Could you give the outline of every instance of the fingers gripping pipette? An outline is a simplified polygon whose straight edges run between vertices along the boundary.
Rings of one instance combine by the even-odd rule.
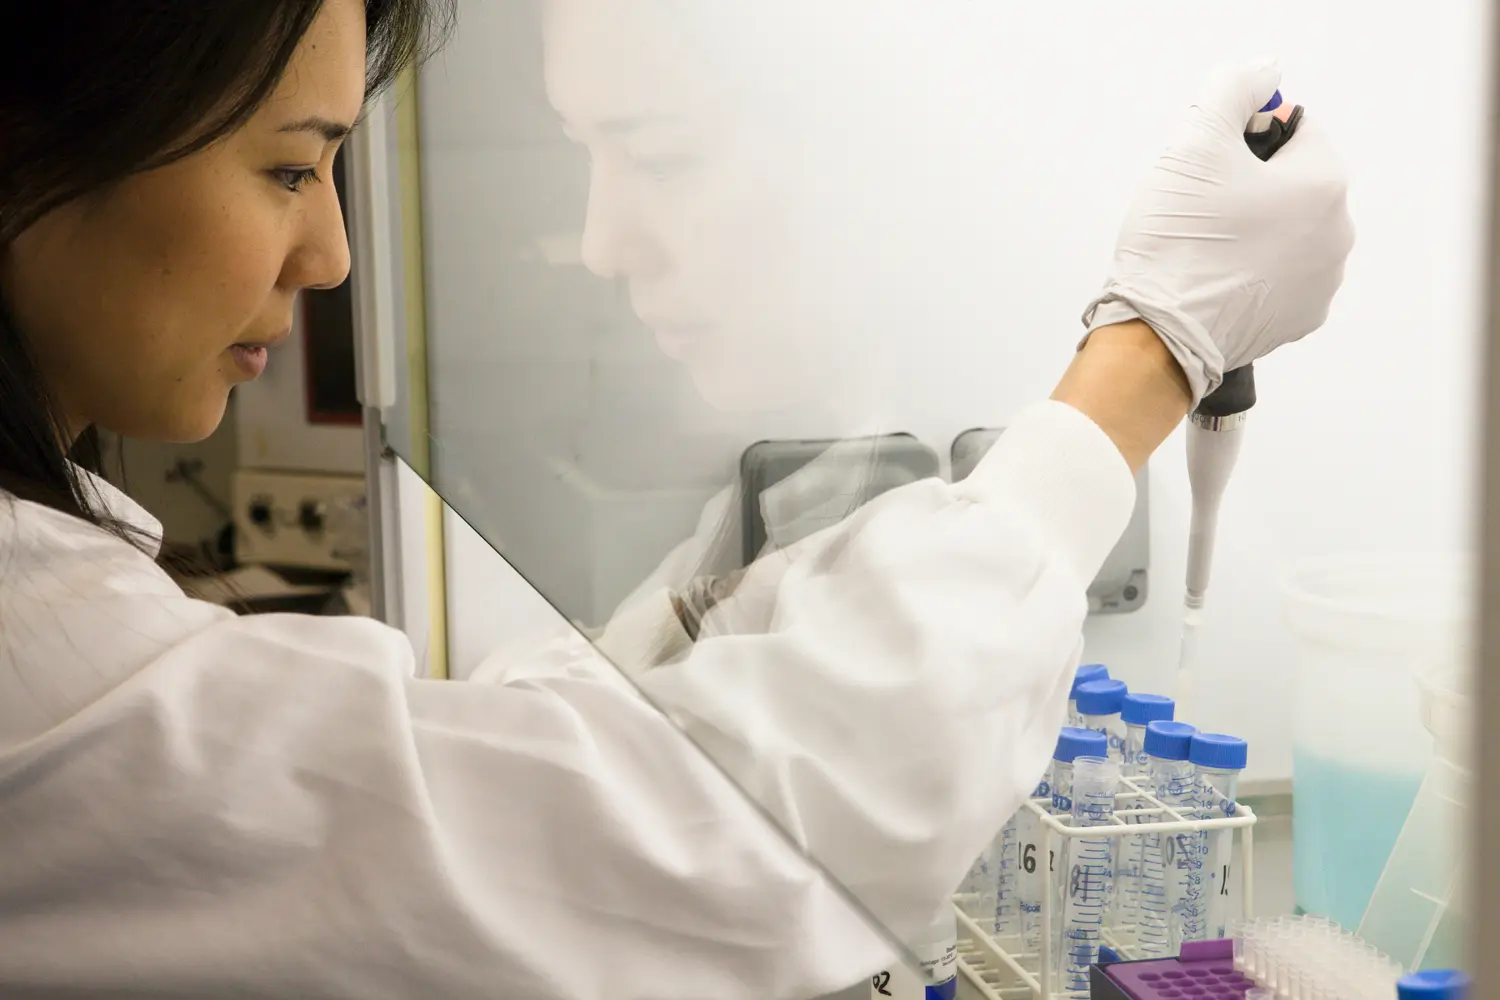
[[[1197,632],[1209,582],[1220,504],[1240,451],[1246,415],[1256,400],[1253,364],[1226,372],[1219,387],[1203,399],[1197,409],[1189,416],[1187,432],[1188,470],[1192,504],[1186,578],[1184,621],[1175,694],[1179,707],[1186,705],[1192,693]],[[1244,137],[1251,151],[1264,162],[1291,138],[1302,118],[1302,106],[1285,109],[1279,90],[1265,106],[1250,119]]]

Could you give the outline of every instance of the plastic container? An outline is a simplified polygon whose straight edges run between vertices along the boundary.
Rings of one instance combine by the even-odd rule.
[[[1075,703],[1084,728],[1104,735],[1108,741],[1108,757],[1123,765],[1124,761],[1125,728],[1120,715],[1128,689],[1124,681],[1110,679],[1090,681],[1075,688]]]
[[[915,971],[901,963],[873,975],[871,985],[872,995],[900,1000],[952,1000],[956,997],[958,969],[958,941],[956,913],[950,904],[937,913],[929,926],[910,943],[910,950],[920,963]]]
[[[1472,984],[1470,977],[1461,971],[1446,969],[1412,973],[1400,979],[1397,985],[1397,1000],[1464,1000],[1469,994]]]
[[[1078,667],[1070,690],[1068,705],[1068,726],[1077,728],[1082,726],[1082,720],[1078,712],[1076,701],[1078,689],[1085,684],[1095,681],[1109,679],[1109,673],[1107,667],[1102,664],[1091,664]]]
[[[1293,708],[1294,814],[1294,876],[1296,903],[1300,911],[1327,916],[1352,929],[1359,923],[1429,766],[1431,740],[1411,708],[1413,671],[1456,646],[1466,632],[1473,589],[1472,561],[1460,555],[1376,555],[1348,556],[1305,564],[1290,574],[1284,591],[1287,622],[1297,641],[1296,685]]]
[[[1124,772],[1126,776],[1145,773],[1147,761],[1144,746],[1147,725],[1154,721],[1173,721],[1175,714],[1175,701],[1171,698],[1159,695],[1135,693],[1129,693],[1124,698],[1121,710],[1121,718],[1126,730]]]
[[[1177,954],[1183,942],[1201,939],[1194,915],[1185,912],[1199,834],[1190,833],[1145,833],[1128,839],[1137,842],[1141,854],[1139,899],[1140,911],[1136,921],[1137,955],[1141,958],[1159,958]],[[1183,815],[1191,815],[1194,807],[1194,769],[1188,758],[1195,727],[1184,723],[1158,721],[1149,724],[1146,740],[1150,783],[1154,796],[1165,805],[1178,809]],[[1197,865],[1201,874],[1201,856]]]
[[[1049,849],[1044,839],[1041,825],[1032,814],[1023,813],[1018,854],[1020,862],[1020,903],[1023,939],[1028,950],[1034,951],[1039,948],[1044,930],[1050,933],[1056,928],[1043,928],[1041,916],[1043,895],[1056,902],[1061,898],[1054,880],[1059,867],[1055,849]],[[1066,727],[1061,730],[1050,767],[1047,784],[1051,795],[1048,811],[1056,815],[1071,815],[1073,807],[1074,761],[1080,757],[1107,757],[1107,739],[1100,734],[1074,727]]]
[[[1471,663],[1446,663],[1418,678],[1420,717],[1434,739],[1434,756],[1358,930],[1361,937],[1410,969],[1465,967],[1469,909],[1465,891],[1474,872],[1470,845],[1464,832],[1473,828],[1473,798],[1472,751],[1469,743],[1474,711],[1470,691]]]
[[[1189,757],[1194,766],[1197,791],[1198,819],[1212,819],[1234,815],[1237,808],[1238,780],[1248,761],[1248,745],[1245,740],[1227,735],[1199,733],[1192,738]],[[1205,939],[1214,940],[1226,937],[1232,905],[1238,901],[1233,898],[1235,882],[1231,870],[1233,840],[1231,831],[1223,830],[1202,834],[1203,870],[1200,888]]]
[[[1061,867],[1059,885],[1061,900],[1062,929],[1060,945],[1055,951],[1057,981],[1066,992],[1088,992],[1091,967],[1098,962],[1104,929],[1113,902],[1115,858],[1122,842],[1121,838],[1081,836],[1069,839],[1065,846],[1065,864]],[[1121,764],[1113,758],[1098,756],[1077,757],[1073,766],[1072,826],[1076,828],[1112,827],[1116,797],[1120,788]]]

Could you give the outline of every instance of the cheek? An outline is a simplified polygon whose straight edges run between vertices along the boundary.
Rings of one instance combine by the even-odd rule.
[[[109,202],[68,212],[16,246],[14,273],[18,319],[33,335],[39,360],[54,389],[78,414],[124,432],[146,437],[192,435],[213,421],[196,417],[220,405],[226,387],[224,350],[253,327],[255,334],[271,334],[267,304],[276,287],[280,256],[275,252],[277,228],[255,212],[229,212],[221,201],[190,197],[156,184],[132,185]],[[290,317],[285,306],[273,318],[281,323]],[[195,418],[181,429],[175,423],[184,415]]]
[[[243,171],[221,170],[176,178],[166,174],[152,177],[153,183],[128,201],[110,229],[121,234],[111,250],[114,292],[140,301],[156,336],[165,341],[200,340],[206,346],[217,345],[214,355],[243,334],[245,327],[263,311],[280,274],[286,211],[264,191],[265,183]]]

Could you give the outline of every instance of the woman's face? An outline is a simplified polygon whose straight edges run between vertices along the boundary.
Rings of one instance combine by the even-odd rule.
[[[848,295],[842,290],[824,224],[832,203],[818,189],[828,178],[826,170],[812,169],[809,145],[790,127],[746,101],[687,21],[696,5],[643,0],[549,0],[545,33],[547,90],[569,136],[589,150],[592,179],[582,244],[582,260],[595,274],[627,283],[633,309],[667,355],[685,365],[709,403],[728,410],[776,406],[820,388],[850,352],[833,334],[847,319]]]
[[[365,83],[364,5],[354,0],[327,0],[272,96],[245,126],[211,147],[168,166],[138,175],[55,210],[23,233],[0,257],[0,282],[17,323],[30,339],[45,379],[74,434],[91,424],[131,437],[170,441],[197,441],[216,429],[233,386],[256,377],[267,362],[266,349],[289,336],[296,294],[303,289],[334,287],[348,275],[349,255],[331,171],[334,155],[361,108]]]

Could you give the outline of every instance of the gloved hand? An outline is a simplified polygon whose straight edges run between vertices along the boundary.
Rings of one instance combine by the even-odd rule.
[[[1344,266],[1355,236],[1346,203],[1347,178],[1343,165],[1311,115],[1306,115],[1292,138],[1265,163],[1248,149],[1243,134],[1253,114],[1270,100],[1280,83],[1280,65],[1272,60],[1218,73],[1202,99],[1190,109],[1182,134],[1160,158],[1133,202],[1119,236],[1109,279],[1082,317],[1089,331],[1139,317],[1156,331],[1186,373],[1196,403],[1218,386],[1223,375],[1321,327],[1343,278]]]

